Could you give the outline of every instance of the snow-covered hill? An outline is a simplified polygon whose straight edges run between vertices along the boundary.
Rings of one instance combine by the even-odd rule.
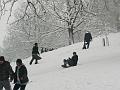
[[[31,57],[25,60],[24,59],[24,63],[28,69],[29,77],[30,81],[27,86],[26,89],[27,90],[120,90],[120,69],[119,71],[120,65],[120,33],[115,33],[117,34],[111,34],[109,35],[110,45],[109,47],[103,47],[102,41],[102,37],[95,38],[91,43],[90,48],[87,50],[82,50],[82,43],[78,43],[70,46],[65,47],[49,52],[41,54],[42,60],[39,61],[39,64],[35,65],[34,63],[31,65],[29,65],[29,60],[30,62]],[[73,51],[77,52],[79,59],[78,66],[74,67],[66,68],[65,69],[61,67],[61,64],[63,64],[63,59],[66,58],[71,57]]]

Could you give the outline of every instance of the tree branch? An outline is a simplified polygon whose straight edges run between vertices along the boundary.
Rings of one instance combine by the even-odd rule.
[[[58,18],[64,22],[68,22],[66,19],[62,18],[61,14],[60,16],[59,14],[56,10],[56,6],[54,2],[53,1],[54,7],[53,11],[54,9],[54,11],[58,17]]]
[[[14,5],[18,0],[14,0],[11,5],[10,12],[9,16],[8,17],[7,23],[8,23],[10,18],[12,14],[13,7]]]

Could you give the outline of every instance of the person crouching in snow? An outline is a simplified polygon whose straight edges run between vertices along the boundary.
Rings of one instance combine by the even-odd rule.
[[[73,54],[72,58],[65,59],[63,60],[64,64],[64,65],[61,66],[66,68],[72,66],[77,66],[78,58],[78,54],[77,56],[76,52],[73,52]]]
[[[15,84],[13,90],[18,90],[20,87],[20,90],[25,90],[25,88],[29,80],[28,79],[27,73],[27,69],[24,64],[23,64],[21,59],[17,59],[16,64],[17,65],[15,70],[14,81]]]

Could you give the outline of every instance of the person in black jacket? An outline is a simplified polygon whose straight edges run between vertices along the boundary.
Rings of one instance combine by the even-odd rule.
[[[15,70],[14,79],[15,86],[14,86],[13,90],[18,90],[20,87],[20,90],[25,90],[25,88],[29,80],[27,74],[28,74],[27,69],[24,64],[23,64],[21,59],[17,59],[16,63],[17,65]]]
[[[33,44],[36,46],[33,46],[32,53],[32,58],[30,62],[30,66],[35,58],[35,64],[38,64],[38,60],[42,58],[41,57],[37,55],[39,54],[40,56],[38,49],[38,44],[37,43]]]
[[[10,64],[8,61],[5,61],[4,56],[0,56],[0,90],[4,90],[3,89],[4,86],[5,90],[11,90],[11,88],[10,81],[14,80],[13,79],[14,75],[14,73]],[[9,79],[10,77],[10,80]]]
[[[90,41],[92,41],[92,36],[90,32],[88,30],[85,34],[84,38],[84,42],[83,49],[88,49],[90,44]]]
[[[64,65],[61,66],[66,68],[72,66],[77,66],[78,58],[78,54],[77,56],[76,52],[73,52],[73,54],[72,58],[68,58],[67,60],[65,59],[63,60],[64,64]]]

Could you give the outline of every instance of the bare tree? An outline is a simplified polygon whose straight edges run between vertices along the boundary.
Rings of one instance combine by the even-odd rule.
[[[64,31],[68,32],[69,40],[69,45],[74,43],[74,33],[78,31],[81,25],[83,28],[90,18],[95,16],[96,20],[98,20],[99,19],[102,23],[104,27],[106,26],[105,23],[110,21],[111,22],[113,20],[110,20],[112,13],[111,15],[112,12],[109,5],[109,0],[27,0],[22,1],[22,8],[23,9],[18,9],[17,7],[15,12],[14,13],[13,9],[18,2],[21,2],[21,1],[17,0],[1,0],[1,16],[5,14],[8,6],[10,7],[8,21],[8,23],[10,19],[13,12],[15,16],[15,21],[9,25],[11,25],[10,31],[12,32],[12,36],[16,35],[16,39],[14,38],[15,39],[14,44],[17,40],[19,41],[23,44],[27,43],[32,44],[35,42],[41,43],[41,41],[46,41],[42,39],[45,37],[50,36],[55,33],[59,34],[57,35],[62,35],[60,34],[63,30]],[[49,40],[50,42],[52,41],[50,40]],[[58,42],[61,43],[63,42]]]
[[[89,11],[89,2],[86,0],[60,0],[62,1],[56,0],[25,0],[24,2],[25,4],[23,14],[19,19],[14,22],[14,23],[18,22],[22,19],[24,18],[28,18],[28,19],[36,16],[39,19],[43,22],[48,24],[48,21],[50,26],[51,25],[55,27],[57,27],[56,30],[61,29],[68,30],[69,40],[69,44],[73,44],[74,42],[73,31],[77,28],[84,22],[85,22],[86,18],[87,16],[88,18],[88,14],[90,14],[94,15],[93,13]],[[8,19],[8,22],[12,14],[13,10],[14,7],[17,2],[21,2],[18,0],[1,0],[1,16],[2,16],[4,12],[5,13],[7,6],[6,8],[7,4],[8,4],[10,8],[10,11]],[[52,19],[50,22],[49,20],[51,19],[47,20],[46,18],[46,15],[50,15],[50,16]],[[52,20],[54,20],[56,22],[54,22]],[[52,21],[52,23],[50,23],[51,21]]]

